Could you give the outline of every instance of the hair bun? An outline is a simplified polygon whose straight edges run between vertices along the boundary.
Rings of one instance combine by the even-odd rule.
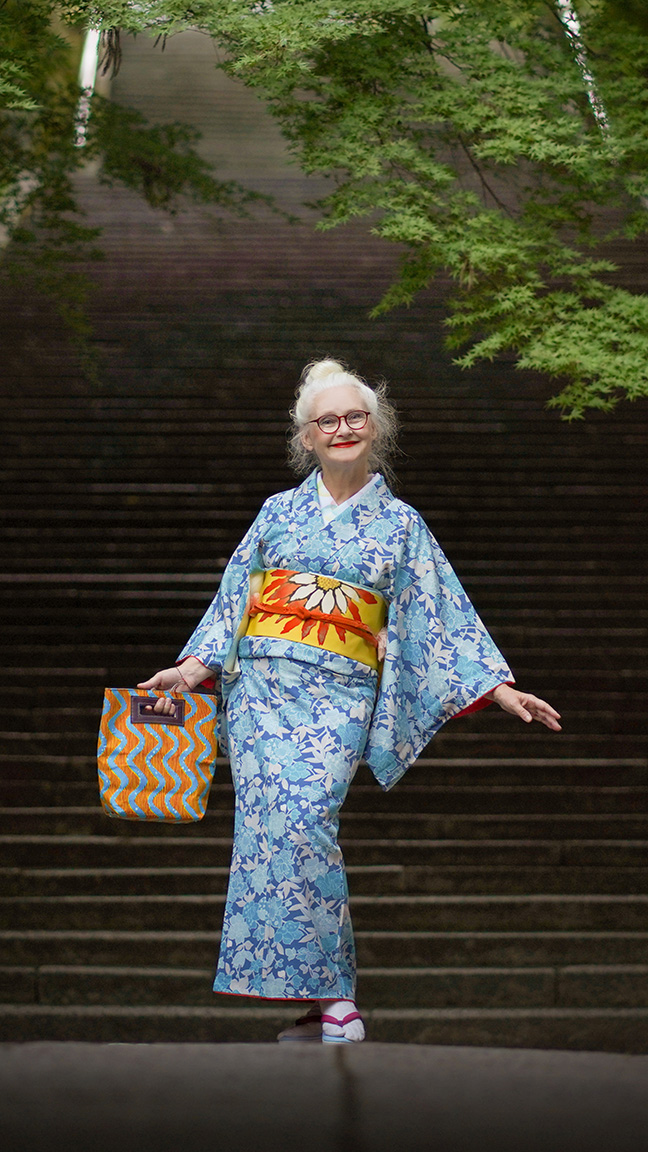
[[[325,359],[325,360],[313,362],[306,366],[302,379],[304,384],[309,385],[322,380],[329,375],[341,373],[345,375],[347,371],[342,364],[332,359]]]

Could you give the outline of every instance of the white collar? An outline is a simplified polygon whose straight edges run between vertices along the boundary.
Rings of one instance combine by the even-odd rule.
[[[344,501],[338,504],[325,486],[321,471],[317,472],[317,487],[321,511],[325,524],[329,523],[339,515],[347,508],[352,506],[359,502],[371,487],[376,484],[380,474],[375,472],[369,480],[361,489],[354,493]]]

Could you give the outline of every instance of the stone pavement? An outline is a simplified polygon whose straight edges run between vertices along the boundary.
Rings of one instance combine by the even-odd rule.
[[[310,1045],[212,1044],[103,1044],[42,1042],[0,1046],[0,1138],[4,1152],[56,1152],[67,1147],[95,1152],[174,1152],[225,1147],[230,1152],[268,1152],[306,1149],[310,1152],[360,1152],[399,1149],[451,1152],[644,1152],[648,1147],[648,1057],[584,1052],[460,1048],[373,1043],[352,1047]]]

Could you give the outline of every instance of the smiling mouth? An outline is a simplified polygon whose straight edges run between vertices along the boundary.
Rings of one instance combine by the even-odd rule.
[[[351,441],[347,442],[338,442],[331,445],[331,447],[345,447],[354,446],[360,442],[356,441]]]

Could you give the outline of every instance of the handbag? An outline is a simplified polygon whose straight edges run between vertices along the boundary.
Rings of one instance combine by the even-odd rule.
[[[115,818],[176,823],[198,821],[204,816],[213,777],[217,752],[216,723],[217,697],[199,693],[115,688],[107,688],[105,692],[98,741],[97,755],[100,799],[106,815]],[[161,695],[173,699],[174,707],[170,715],[146,713],[145,708],[154,705]]]

